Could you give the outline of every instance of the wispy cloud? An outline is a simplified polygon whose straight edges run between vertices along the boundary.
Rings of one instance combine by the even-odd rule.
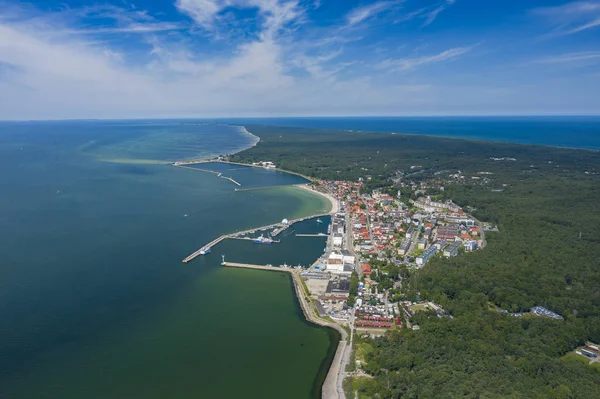
[[[356,8],[352,10],[347,14],[346,19],[348,25],[350,26],[358,24],[399,3],[399,1],[380,1],[369,5]]]
[[[551,36],[561,36],[574,34],[598,27],[600,26],[600,1],[577,1],[558,6],[537,8],[532,10],[533,14],[544,18],[554,25],[553,30],[548,34]]]
[[[445,0],[431,6],[424,7],[411,11],[407,12],[399,18],[394,21],[395,24],[399,23],[412,20],[417,18],[420,19],[424,19],[423,27],[429,26],[431,24],[437,19],[438,15],[447,9],[447,8],[455,3],[455,0]]]
[[[600,61],[600,51],[589,51],[587,52],[581,52],[565,54],[553,57],[544,58],[534,61],[534,63],[555,64],[581,62]]]
[[[474,46],[468,47],[459,47],[446,50],[438,54],[426,56],[409,58],[395,59],[388,59],[376,65],[376,69],[382,69],[396,71],[408,71],[424,65],[446,61],[456,58],[471,51]]]
[[[354,62],[342,62],[329,66],[323,66],[328,64],[333,60],[339,57],[343,53],[343,49],[341,48],[331,52],[316,56],[298,55],[291,61],[291,64],[296,67],[304,69],[313,77],[320,80],[331,79],[337,74],[352,65]]]
[[[188,15],[199,25],[207,29],[211,29],[213,25],[214,17],[226,6],[228,2],[219,0],[176,0],[175,5],[180,11]]]
[[[220,14],[228,8],[251,9],[258,9],[262,22],[263,29],[262,34],[265,38],[270,38],[274,35],[287,24],[300,19],[305,12],[305,8],[301,7],[299,0],[176,0],[175,5],[181,12],[191,17],[197,25],[207,30],[213,30],[215,22]]]
[[[180,24],[164,22],[159,22],[157,23],[133,23],[126,26],[110,27],[101,27],[77,29],[71,29],[58,32],[59,33],[82,34],[110,34],[133,33],[151,33],[185,29],[186,27]]]
[[[441,5],[443,6],[439,6],[427,14],[426,19],[423,25],[423,26],[427,26],[434,22],[438,15],[439,14],[446,9],[446,5]]]

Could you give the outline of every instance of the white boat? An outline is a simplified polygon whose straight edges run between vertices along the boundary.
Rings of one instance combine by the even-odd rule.
[[[262,235],[257,238],[253,239],[254,243],[265,244],[272,244],[273,242],[272,238],[264,237],[264,235]]]
[[[315,221],[318,223],[323,223],[323,221],[319,218]]]
[[[202,249],[200,252],[201,255],[205,255],[211,252],[211,247],[207,247],[207,248]]]

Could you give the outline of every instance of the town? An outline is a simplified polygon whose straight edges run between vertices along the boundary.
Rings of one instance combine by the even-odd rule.
[[[374,190],[370,193],[362,191],[365,182],[333,181],[320,180],[313,183],[314,190],[332,195],[338,203],[337,212],[332,215],[326,251],[310,268],[301,273],[320,315],[362,333],[366,333],[372,336],[382,335],[388,328],[403,328],[420,329],[411,321],[416,311],[427,311],[435,313],[439,317],[452,317],[442,306],[419,298],[419,292],[409,292],[407,283],[411,275],[436,258],[451,258],[484,249],[486,245],[485,233],[498,231],[497,227],[477,219],[451,200],[442,200],[426,194],[427,184],[404,183],[399,178],[395,183],[393,190]],[[540,306],[531,309],[530,315],[562,319],[562,317]],[[449,179],[461,178],[458,174],[447,173]],[[403,191],[410,193],[410,198],[403,196]],[[442,185],[435,187],[438,191],[443,191]],[[514,314],[510,316],[521,316],[526,313]],[[507,313],[502,308],[497,311]]]
[[[338,212],[332,215],[328,245],[325,253],[308,271],[301,273],[321,315],[376,336],[393,327],[419,329],[409,321],[416,310],[432,310],[440,317],[450,317],[440,305],[419,301],[418,294],[413,298],[408,298],[403,286],[403,280],[408,278],[411,272],[419,269],[436,257],[454,257],[466,252],[475,251],[485,247],[485,231],[494,228],[477,220],[451,201],[438,201],[418,190],[416,200],[402,198],[402,187],[396,190],[395,195],[376,190],[371,193],[362,193],[363,182],[333,181],[317,181],[313,187],[318,191],[331,194],[339,203]]]

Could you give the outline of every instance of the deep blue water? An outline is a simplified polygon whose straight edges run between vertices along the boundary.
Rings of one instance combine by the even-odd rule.
[[[227,119],[228,123],[245,124],[256,124],[331,129],[402,133],[472,139],[491,141],[600,150],[600,116],[558,116],[554,117],[391,117],[289,118],[259,118]]]

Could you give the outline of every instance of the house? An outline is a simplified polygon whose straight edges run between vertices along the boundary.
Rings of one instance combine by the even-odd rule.
[[[458,226],[454,225],[449,225],[445,226],[439,226],[437,230],[437,237],[438,239],[449,240],[455,240],[455,238],[459,235],[459,231]]]
[[[369,264],[363,264],[362,267],[362,271],[363,275],[370,275],[371,272],[371,268]]]
[[[444,249],[448,244],[448,242],[444,240],[439,240],[432,244],[440,250],[440,251]]]
[[[405,238],[401,243],[399,248],[398,249],[398,255],[403,256],[407,254],[410,248],[411,244],[412,243],[410,239]]]
[[[434,246],[432,246],[427,249],[419,256],[416,259],[416,264],[422,266],[438,252],[438,249]]]
[[[473,251],[477,249],[478,249],[478,242],[476,241],[468,241],[465,245],[465,250],[469,252]]]
[[[453,257],[457,255],[458,255],[458,250],[461,245],[461,242],[455,242],[444,250],[443,255],[446,257]]]

